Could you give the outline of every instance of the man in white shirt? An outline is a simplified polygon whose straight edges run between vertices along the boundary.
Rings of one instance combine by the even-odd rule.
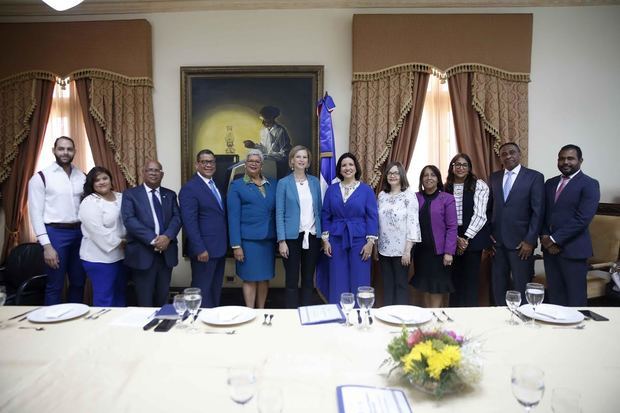
[[[66,274],[69,281],[67,298],[69,302],[83,302],[85,274],[80,261],[79,252],[82,236],[78,215],[80,200],[86,175],[71,163],[75,154],[75,146],[72,139],[62,135],[54,142],[53,151],[56,162],[36,174],[30,179],[28,189],[28,204],[31,223],[38,240],[43,247],[48,276],[45,297],[45,305],[60,304]]]

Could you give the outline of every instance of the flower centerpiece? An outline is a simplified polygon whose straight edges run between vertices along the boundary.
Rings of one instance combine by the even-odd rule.
[[[439,398],[448,393],[452,393],[474,384],[480,380],[482,368],[480,353],[481,347],[479,342],[465,338],[450,330],[423,330],[418,328],[411,331],[404,328],[401,335],[393,339],[389,344],[387,350],[391,357],[386,359],[384,363],[393,365],[390,373],[395,369],[400,368],[405,377],[417,388],[423,391],[434,395]]]

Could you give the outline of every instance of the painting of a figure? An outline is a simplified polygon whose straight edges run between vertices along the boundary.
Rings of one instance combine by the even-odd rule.
[[[264,171],[268,178],[278,179],[288,174],[288,153],[294,145],[304,145],[316,154],[318,149],[316,103],[322,92],[322,66],[291,66],[245,67],[182,67],[181,72],[183,181],[187,180],[193,172],[193,156],[202,149],[209,148],[216,154],[217,164],[216,181],[226,189],[232,176],[243,172],[243,161],[249,149],[259,149],[265,157]],[[316,157],[312,167],[316,171],[317,166]]]

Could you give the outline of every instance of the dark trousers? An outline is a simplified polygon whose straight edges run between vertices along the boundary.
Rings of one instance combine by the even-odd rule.
[[[191,286],[196,287],[201,289],[202,299],[201,307],[206,308],[211,308],[219,306],[221,294],[226,258],[221,256],[220,258],[211,258],[206,262],[201,262],[194,259],[191,260],[192,277]]]
[[[132,269],[132,276],[135,286],[137,305],[141,307],[160,307],[167,303],[171,278],[172,268],[167,266],[163,255],[156,253],[150,268],[144,270]]]
[[[93,306],[98,307],[124,307],[126,304],[125,295],[127,283],[126,280],[126,270],[122,260],[112,263],[100,263],[96,262],[82,261],[83,267],[91,281],[93,292]]]
[[[409,266],[403,266],[401,263],[401,257],[391,257],[379,255],[379,260],[383,282],[384,294],[384,305],[408,305],[408,274]]]
[[[283,259],[283,263],[285,271],[285,284],[286,290],[285,294],[286,308],[298,308],[300,301],[303,307],[311,303],[314,284],[314,276],[320,251],[321,242],[319,238],[310,234],[309,237],[309,249],[302,249],[303,236],[302,232],[297,239],[287,239],[286,241],[289,251],[289,255],[288,259]],[[301,300],[299,296],[299,280],[301,272]]]
[[[588,266],[585,259],[570,259],[555,255],[544,253],[544,265],[547,284],[547,289],[548,301],[553,304],[575,307],[576,306],[587,306],[587,272]]]
[[[86,276],[79,255],[79,251],[82,238],[82,234],[80,228],[55,228],[46,224],[46,230],[52,246],[57,252],[59,259],[59,268],[55,269],[47,266],[47,272],[48,276],[46,285],[45,300],[45,305],[52,305],[60,303],[66,275],[68,276],[69,283],[67,296],[68,302],[75,303],[82,303],[84,295],[84,288]]]
[[[450,296],[450,306],[457,307],[473,307],[478,306],[478,295],[482,251],[466,251],[461,255],[455,255],[452,267],[452,279],[455,290]]]
[[[506,291],[510,289],[520,291],[522,298],[522,303],[526,303],[525,292],[526,284],[532,279],[534,272],[534,261],[532,255],[526,260],[521,260],[517,254],[518,250],[512,250],[502,247],[497,247],[492,262],[492,287],[494,304],[498,306],[505,306],[505,297]]]

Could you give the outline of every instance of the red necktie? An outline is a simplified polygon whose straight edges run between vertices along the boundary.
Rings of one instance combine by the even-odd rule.
[[[560,184],[556,191],[555,195],[555,199],[554,202],[557,202],[557,200],[559,196],[571,178],[563,176]]]

